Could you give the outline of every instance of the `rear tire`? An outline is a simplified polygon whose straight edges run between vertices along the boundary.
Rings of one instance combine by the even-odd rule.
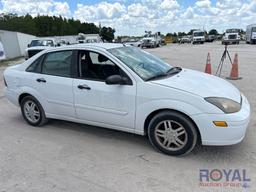
[[[45,114],[44,110],[39,102],[32,96],[27,96],[23,98],[20,105],[21,106],[21,110],[23,117],[27,122],[29,124],[33,126],[41,126],[45,124],[48,120],[45,115]]]
[[[177,112],[169,111],[165,111],[159,113],[153,117],[149,124],[148,133],[149,139],[154,148],[166,154],[174,156],[178,156],[187,154],[193,150],[197,142],[198,138],[197,132],[194,123],[192,123],[190,119],[183,115]]]

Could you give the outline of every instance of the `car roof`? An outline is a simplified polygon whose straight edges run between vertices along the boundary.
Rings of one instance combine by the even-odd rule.
[[[67,47],[76,48],[82,48],[95,47],[105,49],[107,50],[108,49],[123,47],[125,45],[118,43],[84,43],[82,44],[78,44],[70,45]]]
[[[52,38],[37,38],[35,39],[30,40],[32,41],[45,40],[55,40]]]
[[[92,48],[96,48],[106,50],[114,48],[124,47],[125,46],[124,44],[116,43],[84,43],[80,44],[76,44],[64,46],[56,47],[45,47],[45,51],[44,52],[62,51],[64,50],[77,49]]]

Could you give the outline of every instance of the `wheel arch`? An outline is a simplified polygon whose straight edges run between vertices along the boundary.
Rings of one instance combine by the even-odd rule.
[[[184,116],[190,120],[192,122],[196,129],[197,133],[199,139],[198,140],[199,143],[201,143],[201,134],[199,129],[197,125],[193,119],[188,115],[183,112],[176,110],[168,108],[164,108],[162,109],[158,109],[150,113],[146,118],[144,122],[144,134],[147,135],[148,133],[148,127],[151,120],[155,115],[161,112],[168,111],[175,112],[180,114]]]
[[[17,94],[17,101],[20,106],[20,104],[23,98],[27,96],[31,96],[35,98],[42,106],[45,109],[46,100],[45,99],[38,91],[32,88],[27,86],[23,86],[22,88],[21,86],[17,92],[18,96]]]
[[[21,105],[21,102],[25,97],[30,96],[34,97],[35,98],[32,94],[24,92],[25,93],[20,94],[18,100],[19,105]]]

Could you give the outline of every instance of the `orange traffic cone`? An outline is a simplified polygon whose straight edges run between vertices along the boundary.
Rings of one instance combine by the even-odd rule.
[[[236,52],[235,57],[232,65],[231,74],[230,72],[230,77],[227,77],[227,79],[234,80],[242,79],[242,77],[239,77],[238,72],[238,55]]]
[[[210,57],[210,53],[208,53],[207,58],[205,70],[205,73],[211,74],[211,68]]]

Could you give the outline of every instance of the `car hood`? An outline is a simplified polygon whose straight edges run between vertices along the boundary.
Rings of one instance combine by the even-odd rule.
[[[197,71],[186,69],[182,69],[182,71],[176,75],[170,77],[165,79],[155,80],[157,81],[151,81],[152,83],[184,91],[203,97],[203,98],[208,97],[222,97],[231,99],[237,102],[240,102],[241,97],[240,92],[237,88],[227,81],[215,76],[204,73]]]

